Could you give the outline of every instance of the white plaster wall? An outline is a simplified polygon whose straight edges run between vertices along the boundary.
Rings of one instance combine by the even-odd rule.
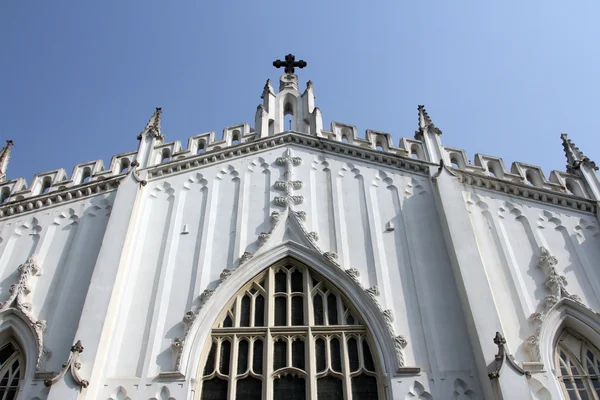
[[[32,313],[39,319],[48,321],[44,334],[44,344],[51,352],[41,370],[58,371],[69,356],[80,314],[109,216],[114,196],[114,192],[62,204],[35,212],[3,220],[0,224],[0,301],[4,301],[9,297],[9,287],[17,281],[19,274],[17,268],[33,254],[37,255],[37,262],[41,270],[41,275],[30,278]]]
[[[377,285],[381,292],[379,298],[382,308],[393,310],[395,331],[405,335],[409,343],[405,350],[406,364],[420,366],[426,374],[416,383],[440,398],[451,396],[458,378],[474,393],[481,393],[473,372],[474,364],[459,300],[453,283],[453,278],[428,177],[339,156],[292,146],[293,155],[303,158],[302,165],[294,168],[293,180],[302,180],[303,187],[293,193],[304,195],[304,201],[294,209],[307,212],[306,228],[319,234],[318,244],[322,250],[336,252],[343,268],[354,267],[361,272],[361,281],[364,287]],[[284,155],[285,148],[281,147],[258,154],[152,180],[142,190],[140,223],[135,229],[131,259],[127,261],[127,284],[118,297],[118,321],[111,339],[109,361],[104,368],[105,384],[101,396],[109,397],[119,386],[129,387],[128,392],[146,393],[154,376],[175,369],[171,346],[173,339],[184,335],[183,317],[186,311],[197,308],[199,294],[207,288],[215,288],[223,268],[235,269],[243,252],[257,250],[257,235],[270,229],[270,212],[283,209],[273,204],[273,197],[283,194],[274,188],[275,181],[282,179],[284,168],[276,163],[276,158]],[[408,379],[392,379],[394,398],[404,398],[415,384],[415,377]]]
[[[477,244],[484,261],[489,284],[492,290],[509,348],[518,361],[534,361],[523,341],[535,332],[530,319],[531,314],[540,310],[543,299],[550,293],[544,284],[548,276],[537,265],[540,254],[539,247],[546,247],[557,260],[556,272],[567,277],[569,293],[579,295],[585,305],[595,310],[600,306],[600,272],[593,262],[600,256],[600,238],[597,219],[592,214],[566,209],[465,186],[463,193],[477,239]]]

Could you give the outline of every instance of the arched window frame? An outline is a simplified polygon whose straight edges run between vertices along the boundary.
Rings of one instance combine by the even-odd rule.
[[[0,346],[0,353],[8,346],[12,346],[14,351],[0,366],[0,400],[17,399],[20,392],[21,392],[25,374],[26,372],[24,355],[18,343],[12,338],[4,340]],[[7,381],[5,384],[4,379],[8,375]],[[12,396],[10,392],[14,392]]]
[[[556,344],[554,354],[554,364],[558,380],[560,381],[563,394],[567,399],[580,400],[589,399],[600,400],[600,351],[591,343],[581,335],[567,328],[562,331]],[[568,346],[562,343],[566,340],[574,340],[580,342],[579,354],[575,354]]]
[[[219,371],[220,360],[218,355],[223,341],[230,341],[231,350],[228,380],[228,399],[236,399],[232,389],[236,380],[251,376],[262,381],[262,398],[272,398],[273,383],[277,376],[292,374],[306,378],[306,398],[317,398],[317,379],[326,376],[343,377],[344,399],[352,399],[352,378],[361,375],[376,377],[377,394],[379,399],[386,399],[385,382],[387,377],[384,373],[383,360],[379,360],[379,355],[367,324],[349,299],[327,278],[314,269],[292,258],[285,258],[265,269],[246,282],[227,303],[218,316],[204,346],[198,369],[199,388],[195,399],[202,399],[202,381],[215,376],[226,378]],[[327,287],[325,294],[334,293],[337,299],[338,318],[346,319],[349,314],[357,320],[357,325],[314,325],[313,295],[320,289],[318,285],[313,287],[307,276],[315,277]],[[254,327],[252,323],[243,331],[239,331],[241,300],[253,288],[260,289],[255,285],[262,280],[266,282],[267,287],[254,293],[265,295],[265,327]],[[348,370],[348,340],[352,338],[357,340],[360,358],[363,356],[363,341],[368,348],[373,364],[373,371],[366,369],[362,357],[359,370],[335,372],[330,369],[329,355],[330,349],[329,344],[335,338],[339,340],[342,363]],[[232,376],[238,374],[237,356],[238,345],[243,339],[249,342],[250,349],[257,340],[263,341],[263,376],[248,370],[237,378]],[[284,266],[288,266],[287,285],[287,326],[276,326],[274,318],[275,309],[274,305],[275,297],[281,296],[282,292],[275,292],[274,274]],[[301,294],[290,291],[291,284],[290,277],[296,268],[303,271],[303,293],[311,292],[310,296],[303,295],[304,325],[291,325],[291,298]],[[288,366],[273,370],[273,345],[275,341],[284,341],[288,343],[287,350]],[[318,338],[327,338],[327,362],[328,368],[324,371],[315,371],[316,365],[314,346]],[[292,342],[300,338],[305,344],[305,369],[302,371],[292,366]],[[214,343],[215,345],[215,369],[205,376],[205,364]],[[233,328],[224,327],[223,323],[229,315]],[[264,336],[260,336],[259,330],[264,330]],[[254,311],[254,299],[250,305]],[[254,314],[249,320],[254,322]]]

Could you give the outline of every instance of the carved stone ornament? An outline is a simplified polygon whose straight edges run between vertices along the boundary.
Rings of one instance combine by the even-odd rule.
[[[274,199],[274,203],[285,208],[295,205],[303,204],[304,199],[302,195],[294,195],[294,190],[298,190],[302,188],[304,182],[297,180],[293,180],[293,167],[301,165],[302,161],[301,157],[293,157],[290,149],[288,148],[284,157],[277,158],[276,162],[277,164],[285,167],[284,175],[284,179],[276,181],[274,186],[276,190],[283,191],[285,195],[281,196],[276,196]]]
[[[220,279],[215,289],[205,289],[199,297],[199,305],[197,311],[187,311],[183,317],[183,321],[185,325],[183,338],[175,337],[171,343],[171,347],[174,360],[175,370],[179,370],[181,365],[182,351],[190,329],[193,323],[197,317],[200,311],[206,303],[212,296],[217,288],[232,275],[233,271],[229,269],[224,269],[220,275]]]
[[[38,353],[36,365],[36,371],[39,371],[43,363],[49,354],[49,351],[44,351],[43,342],[43,332],[46,327],[46,321],[37,319],[33,314],[31,304],[27,301],[27,297],[31,291],[29,283],[31,277],[40,275],[41,271],[37,264],[37,259],[36,255],[32,255],[27,261],[18,267],[19,277],[17,283],[10,286],[9,293],[9,298],[4,302],[0,303],[0,313],[12,309],[23,315],[33,330],[36,336]]]
[[[64,363],[60,372],[55,376],[51,378],[44,380],[44,384],[47,388],[51,386],[63,378],[66,373],[70,371],[73,378],[76,384],[81,387],[85,388],[89,385],[88,381],[84,379],[79,375],[79,371],[81,367],[81,363],[79,359],[79,354],[83,352],[84,349],[82,345],[81,341],[78,340],[75,345],[71,346],[71,354],[67,362]]]
[[[514,360],[514,357],[509,354],[505,349],[506,341],[500,332],[496,332],[496,334],[493,340],[498,347],[498,352],[495,356],[495,366],[492,372],[488,373],[488,377],[492,380],[500,378],[500,372],[504,363],[505,359],[508,363],[515,371],[521,375],[525,375],[527,379],[531,378],[531,373],[522,369]]]
[[[547,315],[554,306],[563,298],[567,298],[579,303],[587,308],[582,302],[579,296],[570,294],[566,289],[568,283],[566,277],[558,274],[556,270],[557,260],[545,247],[539,247],[540,255],[538,260],[537,267],[543,269],[547,277],[545,282],[545,286],[550,293],[542,301],[540,305],[541,310],[532,314],[529,318],[535,329],[535,333],[525,340],[525,345],[534,361],[540,361],[541,359],[539,338],[541,327]]]

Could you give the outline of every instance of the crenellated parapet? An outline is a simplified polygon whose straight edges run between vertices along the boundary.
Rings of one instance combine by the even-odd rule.
[[[189,137],[185,149],[179,141],[165,142],[165,135],[161,130],[162,109],[157,108],[138,137],[140,142],[137,150],[113,156],[107,167],[101,160],[77,164],[69,177],[64,168],[37,174],[28,186],[24,178],[0,182],[0,216],[35,208],[42,205],[95,192],[101,187],[113,187],[112,183],[105,185],[100,183],[107,180],[119,180],[129,173],[135,161],[138,171],[147,170],[149,179],[216,162],[290,142],[357,157],[413,171],[423,172],[442,162],[453,169],[464,183],[589,211],[595,209],[595,200],[600,200],[600,184],[595,173],[595,166],[566,136],[562,136],[568,163],[568,171],[551,171],[549,178],[545,177],[540,167],[515,161],[508,170],[501,158],[476,153],[472,164],[463,149],[441,145],[442,131],[435,126],[424,106],[418,106],[418,128],[413,138],[401,138],[395,145],[392,134],[368,129],[362,138],[354,126],[332,121],[329,130],[323,129],[321,112],[315,105],[314,86],[309,80],[303,93],[299,91],[298,78],[295,74],[284,74],[280,80],[279,91],[275,91],[270,81],[265,84],[261,98],[263,102],[258,106],[254,129],[247,123],[225,127],[219,139],[213,131]],[[284,125],[286,115],[292,115],[292,127],[288,131]],[[3,166],[5,170],[11,143],[5,148],[6,157]]]

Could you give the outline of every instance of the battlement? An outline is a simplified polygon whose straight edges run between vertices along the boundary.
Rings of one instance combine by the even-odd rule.
[[[230,148],[238,150],[229,152],[230,156],[239,155],[242,148],[247,150],[247,144],[267,138],[275,138],[283,133],[284,117],[291,114],[294,119],[292,131],[314,137],[321,141],[342,142],[345,148],[352,146],[374,152],[417,160],[422,164],[438,165],[441,160],[455,171],[472,176],[462,182],[478,182],[477,177],[488,177],[495,183],[517,185],[585,199],[594,199],[581,175],[576,172],[581,165],[596,166],[563,134],[563,145],[567,154],[568,172],[552,171],[547,179],[540,167],[514,161],[509,171],[501,158],[479,154],[475,154],[474,163],[470,162],[464,150],[442,145],[440,138],[443,132],[435,126],[423,106],[418,107],[418,128],[413,138],[403,138],[395,145],[391,134],[367,129],[364,138],[358,137],[357,127],[333,121],[329,130],[323,129],[320,109],[314,106],[314,89],[310,80],[303,94],[298,91],[297,76],[288,74],[282,77],[280,91],[276,94],[268,80],[261,96],[264,103],[258,106],[254,130],[248,123],[225,127],[219,140],[213,131],[189,137],[186,149],[182,148],[181,141],[166,142],[161,130],[161,108],[157,109],[138,138],[140,142],[138,150],[113,156],[106,169],[101,159],[76,165],[69,177],[63,168],[36,174],[29,185],[23,178],[0,182],[0,203],[7,206],[29,199],[51,195],[109,179],[119,179],[129,172],[135,161],[141,170],[150,169],[150,176],[163,175],[162,163],[172,165],[175,161],[195,158],[191,164],[198,165],[197,160],[202,159],[206,162],[204,155]],[[1,161],[5,170],[8,159],[8,145]],[[174,169],[166,167],[167,174]]]

